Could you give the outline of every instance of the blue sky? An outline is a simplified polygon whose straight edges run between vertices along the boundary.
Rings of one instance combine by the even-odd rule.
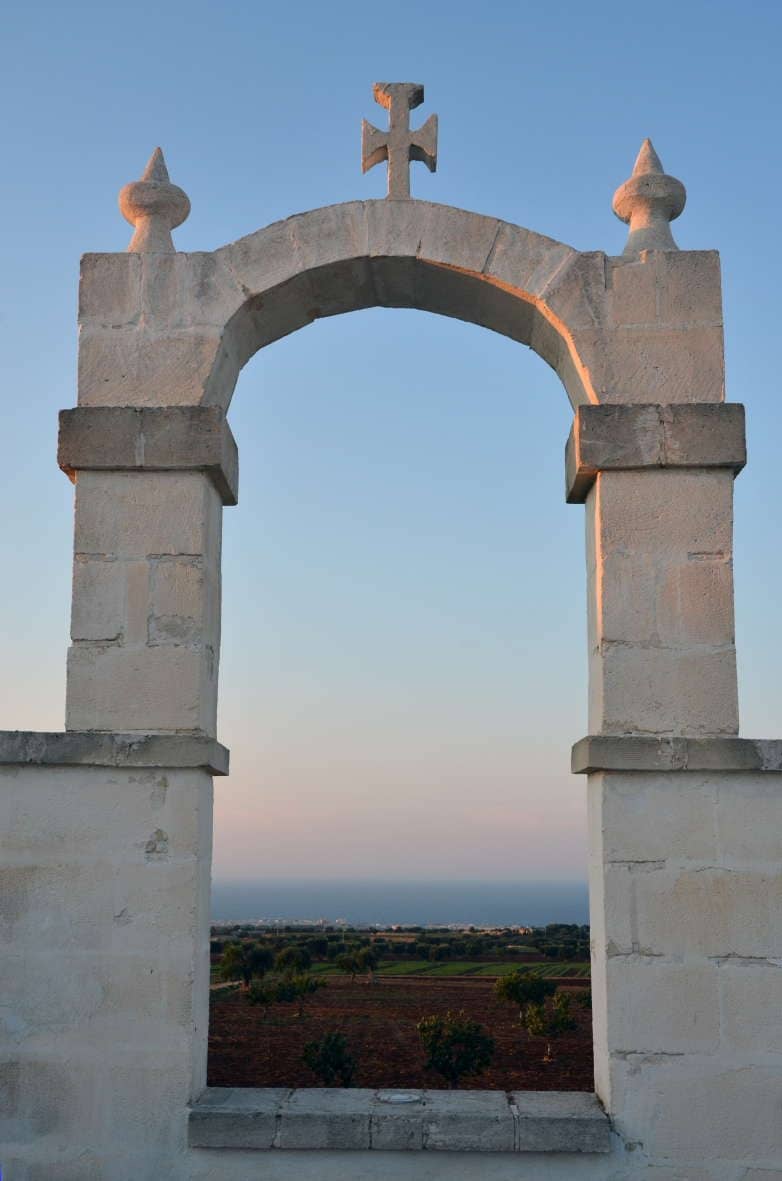
[[[688,186],[688,206],[673,230],[681,248],[719,248],[723,261],[729,397],[747,404],[750,463],[736,485],[736,588],[743,734],[770,737],[780,734],[780,558],[778,329],[779,76],[782,7],[769,3],[682,3],[662,16],[659,7],[608,3],[249,4],[142,3],[129,8],[85,3],[13,5],[5,14],[0,76],[4,116],[2,356],[6,579],[2,726],[11,729],[61,729],[69,603],[72,491],[55,466],[56,411],[75,403],[76,289],[81,252],[124,250],[131,232],[116,210],[118,188],[139,175],[153,147],[162,144],[172,176],[190,195],[193,213],[174,237],[179,250],[212,249],[280,217],[320,205],[384,193],[384,168],[362,177],[358,150],[362,116],[384,126],[385,113],[371,101],[373,80],[416,80],[427,86],[416,124],[436,110],[441,120],[438,173],[414,165],[413,195],[503,217],[587,250],[621,253],[626,231],[609,210],[613,191],[628,175],[642,138],[651,135],[667,169]],[[571,419],[567,400],[554,375],[527,349],[471,326],[416,313],[379,309],[318,323],[259,354],[243,372],[230,416],[242,459],[240,507],[226,512],[224,623],[220,736],[233,750],[234,775],[218,785],[215,839],[217,873],[501,878],[582,875],[585,856],[583,782],[567,774],[569,746],[587,730],[583,511],[562,501],[562,450]]]

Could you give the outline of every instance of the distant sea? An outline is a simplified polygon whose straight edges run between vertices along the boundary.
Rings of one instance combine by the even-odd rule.
[[[214,922],[292,919],[325,920],[382,926],[458,924],[481,926],[542,925],[559,922],[584,924],[588,922],[588,890],[585,882],[530,881],[508,882],[335,880],[214,881],[212,891],[212,917]]]

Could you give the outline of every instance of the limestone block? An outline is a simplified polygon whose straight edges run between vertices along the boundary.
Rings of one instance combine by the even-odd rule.
[[[141,255],[128,253],[116,254],[93,254],[84,254],[81,261],[79,296],[79,323],[113,330],[138,324],[141,311]]]
[[[675,252],[655,252],[655,261],[658,274],[659,308],[661,322],[671,325],[697,325],[722,326],[722,287],[719,255],[717,251],[679,251]]]
[[[228,267],[227,260],[219,253],[145,253],[137,256],[141,261],[141,303],[145,326],[162,333],[174,329],[208,326],[221,330],[246,299],[246,293]]]
[[[551,277],[540,293],[547,307],[546,317],[562,326],[564,336],[578,330],[603,330],[607,319],[607,303],[605,265],[605,256],[601,251],[577,254]]]
[[[763,783],[752,772],[775,773],[782,771],[782,740],[755,740],[732,737],[646,737],[626,735],[590,735],[573,745],[571,763],[573,773],[580,774],[603,771],[700,772],[742,772],[741,777],[719,775],[711,780],[714,786],[735,784],[737,792],[744,791],[749,799],[754,786]],[[723,850],[721,856],[724,865],[732,859]],[[678,781],[686,786],[687,780]]]
[[[765,957],[782,947],[782,876],[778,873],[742,871],[712,867],[652,873],[636,876],[636,898],[639,947],[644,953],[669,956],[746,957]]]
[[[75,514],[75,549],[77,554],[110,556],[130,559],[164,555],[203,555],[219,536],[221,509],[219,497],[207,477],[200,472],[135,472],[105,473],[88,471],[81,474],[77,483]]]
[[[656,555],[661,562],[683,557],[687,560],[728,558],[732,552],[732,519],[733,474],[729,471],[649,470],[641,472],[607,472],[602,474],[597,488],[599,508],[598,560],[613,551]]]
[[[631,955],[610,958],[607,965],[608,998],[608,1048],[611,1053],[696,1054],[711,1053],[718,1048],[720,1040],[720,1001],[717,966],[711,963],[672,963],[655,956]]]
[[[532,1151],[543,1151],[551,1153],[600,1153],[610,1151],[610,1131],[607,1118],[594,1095],[575,1092],[520,1091],[511,1093],[512,1105],[516,1122],[516,1150],[521,1152]]]
[[[416,253],[418,257],[449,268],[455,267],[480,274],[484,268],[498,234],[498,223],[495,218],[479,216],[446,206],[425,204],[419,211],[420,223],[419,243]],[[373,210],[369,217],[383,219],[385,209]],[[377,221],[371,221],[372,232],[377,230]],[[388,207],[388,202],[379,203],[384,207]]]
[[[608,322],[614,326],[626,326],[653,325],[658,319],[658,268],[657,261],[661,254],[656,251],[643,253],[640,257],[614,257],[606,259],[606,277],[608,293],[607,306]]]
[[[400,1091],[382,1090],[376,1093],[371,1103],[370,1126],[371,1147],[377,1151],[419,1151],[423,1149],[424,1091],[406,1090],[401,1093],[406,1100],[399,1103]]]
[[[737,1052],[749,1056],[782,1055],[782,945],[769,949],[776,960],[721,961],[719,969],[722,1003],[722,1033],[724,1048],[729,1052]]]
[[[202,401],[205,388],[222,346],[222,332],[214,327],[172,329],[162,334],[143,327],[112,329],[89,327],[82,330],[79,341],[79,406],[142,406],[197,405]]]
[[[734,644],[733,575],[729,557],[696,557],[669,560],[663,565],[653,553],[629,553],[615,548],[603,561],[601,583],[604,640],[618,642],[628,642],[651,647],[721,646]]]
[[[149,644],[189,644],[199,639],[204,622],[205,606],[205,576],[202,558],[172,558],[156,559],[151,565],[148,628]]]
[[[644,1147],[651,1157],[673,1158],[682,1157],[686,1160],[725,1162],[773,1161],[782,1158],[782,1122],[778,1117],[782,1070],[750,1065],[737,1066],[699,1057],[690,1062],[687,1057],[643,1065],[627,1083],[627,1116],[632,1124],[645,1129]]]
[[[36,1057],[22,1055],[11,1058],[5,1053],[0,1060],[0,1085],[7,1099],[0,1110],[0,1142],[4,1147],[13,1142],[34,1145],[50,1137],[50,1144],[72,1146],[82,1143],[83,1129],[90,1128],[93,1132],[102,1127],[107,1127],[107,1088],[96,1087],[92,1074],[76,1070],[76,1064],[53,1053]]]
[[[746,462],[745,408],[739,403],[709,403],[701,405],[673,404],[662,407],[665,464],[669,466],[686,465],[695,467],[728,466],[739,472]]]
[[[309,293],[308,308],[313,319],[369,308],[376,305],[377,297],[372,277],[370,260],[362,258],[318,268],[307,275],[307,284]]]
[[[29,945],[40,946],[43,939],[51,950],[81,949],[85,951],[105,949],[112,933],[113,921],[112,902],[108,892],[99,890],[97,886],[101,879],[111,881],[111,864],[99,866],[95,863],[37,865],[28,863],[24,864],[7,863],[0,868],[0,888],[4,909],[0,917],[0,942],[18,947]],[[77,898],[79,902],[78,909],[73,905]]]
[[[598,393],[600,402],[609,403],[689,403],[719,402],[724,400],[724,365],[722,328],[715,326],[677,328],[659,327],[629,327],[607,332],[604,337],[605,357]]]
[[[290,1149],[300,1147],[308,1149],[326,1149],[332,1147],[352,1149],[366,1149],[370,1148],[369,1127],[369,1101],[372,1091],[313,1088],[294,1090],[281,1106],[276,1144],[279,1148]]]
[[[296,218],[289,218],[274,223],[215,252],[216,256],[228,268],[242,288],[253,294],[259,294],[288,281],[300,272],[300,265],[293,241],[293,228]]]
[[[235,504],[238,498],[238,453],[235,441],[222,412],[217,406],[155,408],[107,407],[81,407],[59,412],[58,464],[74,481],[77,470],[202,470],[209,475],[224,503]]]
[[[712,650],[705,648],[681,651],[606,641],[594,660],[601,663],[601,678],[590,684],[590,729],[611,734],[647,733],[705,735],[734,734],[738,732],[738,711],[735,652],[729,649]]]
[[[604,776],[602,812],[603,838],[603,856],[607,861],[646,862],[673,860],[680,861],[715,862],[718,858],[714,819],[714,787],[712,778],[695,773],[687,775],[655,775],[638,772],[623,775],[619,773]]]
[[[276,1134],[278,1116],[284,1099],[290,1093],[287,1088],[212,1088],[207,1089],[190,1111],[188,1125],[188,1139],[191,1147],[272,1149]]]
[[[204,662],[209,659],[206,653],[188,648],[167,645],[143,648],[129,648],[87,646],[71,647],[68,656],[68,690],[66,728],[77,730],[165,731],[170,730],[211,731],[210,703],[203,690]]]
[[[492,250],[483,267],[484,273],[495,282],[535,295],[543,290],[557,272],[566,266],[577,256],[571,248],[552,239],[520,227],[501,222],[497,224],[496,236]]]
[[[289,218],[290,235],[298,272],[313,270],[349,260],[363,258],[369,253],[369,234],[367,222],[367,202],[351,202],[343,204],[325,207]],[[268,286],[268,280],[263,286]]]
[[[201,735],[109,733],[66,731],[56,732],[0,731],[0,775],[14,778],[26,769],[79,767],[82,778],[84,767],[99,769],[130,769],[138,777],[132,781],[144,785],[152,781],[155,808],[165,801],[168,782],[159,784],[148,778],[150,769],[166,769],[170,775],[176,775],[179,770],[206,769],[211,776],[228,774],[228,750],[213,739]],[[46,772],[47,785],[54,783],[52,770]],[[51,801],[46,810],[55,806]]]
[[[704,404],[578,406],[566,448],[566,495],[569,503],[583,502],[598,472],[612,470],[689,467],[694,468],[727,468],[736,474],[746,463],[746,448],[743,406],[737,404],[708,403]]]
[[[782,829],[782,780],[774,773],[767,775],[720,776],[717,782],[716,815],[716,830],[721,865],[750,867],[765,864],[771,866],[778,865],[780,858],[780,833]]]
[[[504,1093],[493,1091],[479,1092],[427,1091],[423,1133],[425,1149],[445,1151],[514,1151],[514,1120]]]
[[[73,574],[73,598],[71,620],[71,637],[75,640],[112,641],[122,639],[125,625],[126,591],[125,571],[122,563],[112,560],[91,559],[77,554],[74,561]]]

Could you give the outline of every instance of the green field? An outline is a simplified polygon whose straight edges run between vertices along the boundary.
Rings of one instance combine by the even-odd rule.
[[[432,961],[420,960],[382,960],[376,974],[383,977],[420,976],[443,978],[462,976],[493,977],[503,976],[518,970],[543,978],[569,978],[589,980],[591,966],[586,962],[569,962],[551,961],[527,964],[505,961],[492,963],[469,961]],[[333,963],[316,963],[308,970],[314,975],[320,976],[342,974]],[[219,970],[213,964],[211,974],[211,984],[219,982]],[[359,973],[359,979],[363,977],[364,973]]]

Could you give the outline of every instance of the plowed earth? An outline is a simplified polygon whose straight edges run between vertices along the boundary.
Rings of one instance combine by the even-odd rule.
[[[210,1086],[309,1087],[323,1085],[302,1062],[303,1047],[332,1029],[343,1033],[358,1067],[352,1085],[360,1087],[417,1087],[442,1088],[447,1085],[438,1074],[424,1069],[425,1058],[415,1026],[422,1017],[459,1009],[480,1022],[496,1042],[492,1064],[484,1074],[462,1079],[460,1087],[508,1090],[593,1090],[591,1014],[577,1003],[583,989],[567,987],[578,1028],[551,1043],[554,1061],[545,1063],[546,1041],[529,1037],[520,1024],[516,1007],[494,997],[493,981],[470,978],[432,979],[410,978],[378,979],[372,984],[332,976],[325,987],[306,1001],[303,1018],[298,1017],[295,1005],[252,1006],[242,992],[211,992],[208,1080]]]

